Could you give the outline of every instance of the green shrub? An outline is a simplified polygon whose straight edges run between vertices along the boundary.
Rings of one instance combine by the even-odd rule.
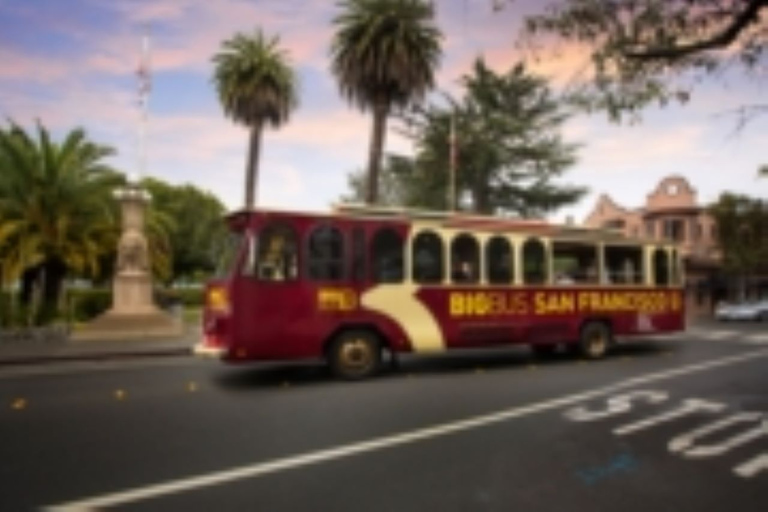
[[[83,289],[72,289],[68,291],[67,303],[70,317],[70,321],[81,322],[86,322],[94,318],[107,311],[112,306],[112,290],[107,288],[85,288]]]
[[[168,308],[174,305],[182,305],[186,308],[198,308],[203,306],[204,292],[203,288],[175,288],[171,289],[155,289],[155,300],[159,307]]]

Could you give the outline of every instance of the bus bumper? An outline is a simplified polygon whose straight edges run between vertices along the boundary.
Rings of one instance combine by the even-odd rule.
[[[193,355],[204,358],[222,359],[226,353],[226,349],[223,347],[212,346],[207,344],[203,341],[202,341],[193,346]]]

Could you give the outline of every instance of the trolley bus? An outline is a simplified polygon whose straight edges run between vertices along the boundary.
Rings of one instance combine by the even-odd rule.
[[[201,339],[194,352],[232,362],[324,358],[337,377],[357,380],[373,375],[381,368],[384,353],[434,354],[453,349],[518,344],[528,345],[538,354],[548,354],[562,344],[592,359],[604,357],[619,337],[684,330],[683,276],[678,251],[670,244],[625,237],[617,231],[588,229],[539,221],[340,204],[325,214],[260,210],[234,213],[226,217],[232,236],[220,276],[206,284]]]

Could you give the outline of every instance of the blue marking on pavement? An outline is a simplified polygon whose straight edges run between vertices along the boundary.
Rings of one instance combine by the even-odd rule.
[[[621,473],[628,473],[636,470],[639,463],[633,455],[628,453],[624,453],[616,456],[606,465],[594,467],[576,472],[577,475],[585,485],[593,485],[608,478]]]

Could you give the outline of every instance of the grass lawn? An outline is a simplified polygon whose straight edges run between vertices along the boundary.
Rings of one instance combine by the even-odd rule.
[[[183,313],[183,318],[186,326],[196,327],[200,325],[201,321],[202,309],[200,308],[185,307]]]

